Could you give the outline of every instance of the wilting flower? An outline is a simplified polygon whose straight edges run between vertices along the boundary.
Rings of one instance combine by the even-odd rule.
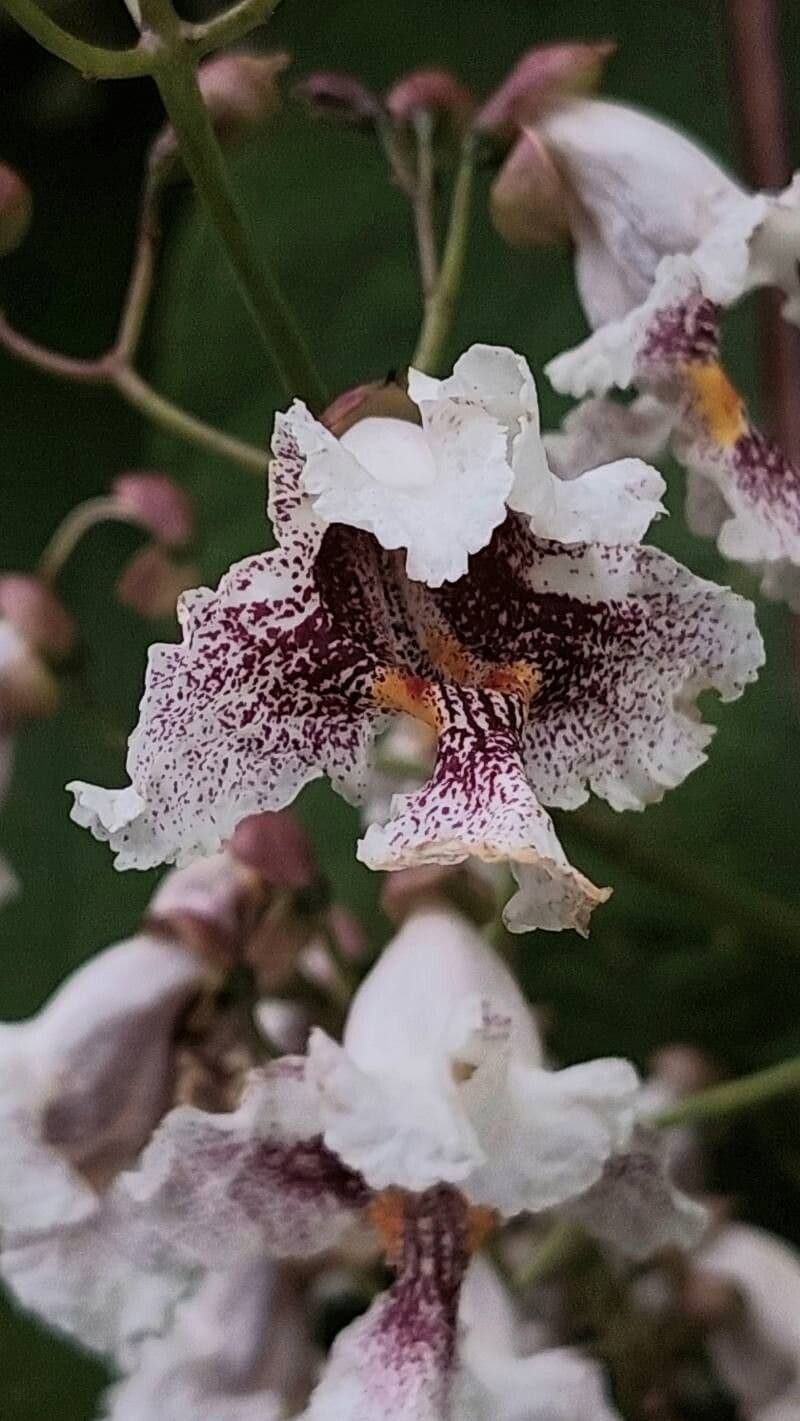
[[[659,506],[662,479],[639,460],[624,460],[565,483],[548,472],[538,429],[533,381],[525,363],[508,351],[477,346],[459,362],[451,382],[411,376],[424,424],[365,418],[338,441],[299,405],[276,420],[270,508],[280,547],[234,566],[215,593],[203,588],[180,599],[184,644],[153,647],[140,723],[130,742],[128,765],[133,784],[118,792],[75,783],[74,819],[113,845],[119,867],[142,866],[214,850],[249,812],[286,805],[308,781],[324,772],[338,791],[357,803],[367,792],[373,740],[399,711],[423,720],[437,733],[435,773],[417,794],[396,797],[388,824],[372,826],[359,847],[360,858],[376,869],[477,858],[510,860],[522,888],[506,910],[509,927],[586,928],[591,908],[607,896],[569,866],[542,803],[571,809],[586,799],[588,785],[620,810],[655,801],[701,763],[711,732],[696,715],[695,698],[708,686],[732,700],[753,677],[763,654],[750,605],[636,541]]]
[[[707,1344],[718,1375],[742,1408],[742,1414],[756,1421],[794,1421],[800,1413],[800,1258],[785,1242],[753,1226],[728,1222],[706,1240],[692,1259],[694,1270],[688,1281],[686,1302],[707,1328]]]
[[[694,532],[716,537],[722,555],[761,569],[765,594],[785,597],[795,608],[800,605],[800,472],[774,443],[752,425],[744,403],[719,364],[720,307],[707,298],[703,277],[693,257],[672,257],[663,261],[648,299],[623,319],[599,330],[582,345],[552,360],[547,372],[556,388],[577,396],[633,386],[656,397],[661,406],[670,411],[673,451],[688,471],[687,517]]]
[[[597,1187],[612,1160],[633,1201],[640,1173],[635,1157],[626,1171],[638,1085],[636,1074],[624,1060],[600,1060],[554,1072],[542,1068],[538,1037],[529,1008],[506,968],[469,924],[445,909],[413,913],[353,999],[341,1046],[316,1029],[305,1057],[286,1057],[254,1072],[238,1109],[224,1115],[183,1107],[166,1116],[135,1171],[119,1179],[118,1207],[156,1250],[171,1252],[184,1266],[230,1267],[239,1259],[314,1255],[331,1248],[358,1217],[372,1222],[396,1280],[336,1342],[306,1414],[310,1421],[334,1416],[361,1421],[380,1403],[386,1416],[445,1416],[454,1373],[458,1298],[472,1254],[500,1218],[574,1203]],[[694,1242],[699,1227],[670,1201],[649,1209],[654,1241]],[[618,1230],[605,1192],[583,1214],[625,1248],[627,1219]]]
[[[580,297],[590,323],[595,327],[620,318],[647,298],[659,261],[666,255],[692,252],[700,246],[711,298],[728,305],[753,286],[772,284],[783,288],[788,298],[784,312],[791,321],[800,319],[800,282],[796,270],[800,246],[800,188],[796,180],[782,194],[750,194],[692,139],[667,123],[629,106],[589,98],[547,108],[530,130],[523,131],[495,185],[493,206],[501,233],[517,245],[535,245],[552,240],[567,219],[575,246],[576,278]],[[523,177],[527,165],[538,174],[551,169],[560,181],[539,185],[539,197]]]

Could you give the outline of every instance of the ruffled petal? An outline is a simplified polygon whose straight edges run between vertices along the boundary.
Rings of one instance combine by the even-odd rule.
[[[191,1271],[159,1256],[149,1255],[137,1230],[130,1228],[126,1210],[118,1210],[113,1199],[105,1199],[93,1215],[80,1222],[62,1224],[45,1233],[7,1236],[0,1259],[0,1274],[16,1300],[56,1330],[72,1338],[91,1351],[105,1355],[124,1368],[132,1364],[143,1339],[163,1333],[170,1324],[176,1304],[194,1286]]]
[[[302,1421],[360,1421],[379,1416],[388,1421],[446,1421],[451,1415],[450,1402],[454,1373],[458,1297],[468,1258],[466,1206],[452,1190],[432,1190],[407,1204],[396,1256],[393,1261],[399,1275],[389,1291],[378,1296],[365,1315],[337,1336],[320,1381]]]
[[[460,1041],[453,1039],[451,1049],[460,1105],[480,1144],[484,1160],[460,1185],[470,1202],[496,1209],[507,1218],[524,1211],[537,1212],[576,1196],[600,1178],[611,1155],[628,1143],[633,1125],[633,1105],[638,1087],[637,1073],[628,1062],[615,1059],[596,1060],[555,1072],[528,1065],[513,1052],[513,1028],[488,1001],[464,1003]]]
[[[363,1181],[330,1153],[321,1142],[322,1129],[316,1097],[308,1085],[303,1058],[285,1058],[254,1073],[239,1107],[229,1114],[214,1114],[191,1107],[177,1107],[167,1116],[143,1154],[137,1171],[121,1176],[116,1189],[136,1222],[177,1257],[213,1268],[226,1268],[237,1258],[267,1253],[278,1257],[308,1255],[322,1251],[333,1243],[366,1198]]]
[[[327,562],[328,598],[324,602],[314,570],[325,529],[298,486],[304,463],[297,444],[310,417],[301,409],[277,418],[272,467],[272,511],[280,547],[239,563],[223,578],[216,593],[202,588],[181,598],[182,644],[152,647],[139,724],[131,738],[128,759],[132,788],[109,792],[75,782],[73,818],[115,848],[117,867],[147,867],[215,851],[247,814],[285,807],[308,781],[325,772],[348,798],[361,794],[366,780],[371,742],[383,719],[370,691],[376,664],[374,646],[355,639],[366,618],[378,616],[370,566],[353,564],[338,543]]]
[[[723,556],[764,569],[770,595],[781,589],[783,567],[800,567],[800,471],[779,448],[751,424],[743,402],[719,365],[719,309],[705,295],[703,274],[694,258],[676,258],[663,264],[648,300],[622,322],[597,333],[581,346],[554,361],[548,369],[556,386],[582,395],[589,388],[601,392],[613,384],[626,387],[630,384],[671,400],[676,413],[672,439],[673,450],[690,477],[690,516],[693,526],[716,535]],[[703,482],[711,486],[707,493],[701,492]]]
[[[610,1405],[604,1375],[599,1365],[572,1348],[548,1348],[545,1328],[539,1327],[539,1346],[534,1349],[530,1321],[525,1325],[525,1350],[518,1345],[519,1328],[507,1289],[484,1257],[473,1258],[462,1291],[459,1318],[459,1368],[454,1411],[459,1421],[620,1421]]]
[[[609,896],[610,890],[598,889],[568,863],[548,815],[537,801],[525,773],[522,756],[520,707],[514,697],[494,692],[449,688],[431,689],[431,700],[436,704],[439,730],[437,756],[433,777],[416,793],[393,797],[388,823],[369,827],[357,850],[359,858],[374,869],[395,870],[422,863],[458,863],[473,855],[486,861],[510,861],[520,886],[505,915],[506,924],[517,932],[539,927],[555,930],[572,927],[585,935],[592,909]]]
[[[105,1394],[103,1416],[108,1421],[141,1421],[147,1417],[158,1417],[160,1421],[182,1421],[201,1416],[207,1421],[282,1421],[286,1414],[282,1397],[269,1378],[268,1355],[287,1342],[280,1312],[276,1317],[276,1267],[265,1260],[256,1260],[226,1274],[208,1276],[197,1293],[179,1306],[172,1329],[164,1336],[144,1341],[131,1374]]]
[[[545,432],[544,442],[551,467],[561,479],[571,480],[598,465],[632,457],[643,460],[656,459],[666,449],[675,415],[671,407],[651,395],[642,395],[628,405],[608,398],[589,398],[566,414],[559,430]],[[611,541],[631,541],[622,537]]]
[[[314,425],[313,437],[305,430],[303,452],[307,455],[302,485],[311,497],[316,514],[326,525],[339,523],[371,532],[384,549],[405,549],[407,575],[436,587],[467,572],[468,555],[486,545],[495,527],[503,520],[513,477],[506,455],[506,437],[502,426],[479,405],[438,398],[421,404],[422,427],[399,419],[374,417],[362,420],[338,440],[320,425]]]
[[[598,468],[594,459],[584,477],[567,487],[550,470],[541,433],[536,386],[527,362],[508,348],[474,345],[457,361],[451,378],[437,382],[412,371],[409,387],[412,398],[422,400],[435,389],[439,399],[448,396],[454,401],[474,401],[504,425],[508,441],[508,456],[514,470],[514,486],[507,501],[510,507],[527,515],[537,536],[566,543],[593,541],[616,543],[640,540],[653,518],[663,511],[660,500],[665,486],[658,472],[628,458],[612,466]]]
[[[596,327],[622,316],[645,299],[660,259],[666,254],[692,251],[730,206],[744,198],[742,190],[700,146],[674,127],[636,109],[607,101],[583,99],[551,109],[536,126],[536,131],[574,195],[573,235],[576,245],[576,276],[581,300],[591,324]]]
[[[521,735],[524,768],[533,792],[542,804],[572,809],[585,800],[588,786],[617,809],[639,808],[660,798],[702,763],[714,728],[703,725],[695,704],[701,691],[713,687],[725,701],[735,699],[755,676],[764,656],[751,604],[724,588],[696,577],[659,551],[650,547],[581,545],[569,549],[536,541],[519,520],[509,519],[486,552],[473,560],[469,585],[457,596],[443,588],[430,612],[449,628],[451,640],[478,664],[505,656],[505,669],[528,667],[529,684],[535,685]]]
[[[708,1211],[672,1185],[669,1175],[669,1143],[663,1133],[638,1125],[629,1146],[609,1157],[598,1181],[580,1198],[569,1204],[565,1212],[596,1237],[634,1258],[644,1258],[666,1247],[692,1248],[699,1242],[708,1224]]]

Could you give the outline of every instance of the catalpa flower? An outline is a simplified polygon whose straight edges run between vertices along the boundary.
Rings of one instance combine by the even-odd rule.
[[[116,1179],[134,1162],[174,1100],[200,1090],[209,1095],[201,1067],[214,1048],[212,996],[239,955],[257,906],[278,884],[295,881],[300,855],[284,816],[273,826],[244,826],[244,861],[227,852],[167,875],[151,901],[144,924],[134,936],[103,951],[76,970],[37,1014],[26,1021],[0,1024],[0,1115],[6,1147],[0,1172],[0,1273],[19,1302],[92,1349],[126,1362],[144,1337],[160,1333],[191,1281],[190,1270],[173,1267],[148,1254],[127,1227],[116,1200]],[[225,1062],[240,1082],[253,1057],[235,1044],[216,1060],[217,1105],[226,1106]],[[203,1023],[190,1032],[187,1019],[197,998],[205,996]]]
[[[144,867],[214,850],[248,813],[287,804],[307,782],[324,773],[343,796],[360,803],[368,792],[374,739],[400,713],[428,724],[438,741],[434,773],[417,793],[394,798],[387,823],[371,826],[358,848],[361,859],[378,870],[476,858],[511,861],[520,889],[505,911],[509,928],[586,928],[592,908],[608,896],[568,864],[544,805],[573,809],[592,789],[619,810],[654,802],[702,762],[711,731],[696,714],[696,697],[710,686],[732,700],[754,676],[763,654],[750,605],[637,541],[659,506],[661,477],[637,460],[626,460],[563,482],[547,471],[535,414],[535,390],[526,365],[509,351],[473,347],[444,385],[412,376],[424,423],[372,418],[357,424],[338,442],[298,404],[276,421],[271,474],[271,512],[279,547],[234,566],[215,593],[203,588],[182,598],[183,644],[153,647],[139,725],[129,743],[130,787],[112,792],[76,782],[73,817],[116,850],[118,867]]]
[[[746,1416],[756,1421],[793,1421],[800,1413],[800,1257],[787,1243],[761,1229],[738,1223],[727,1223],[705,1241],[692,1260],[697,1271],[689,1280],[689,1300],[696,1304],[706,1302],[703,1296],[707,1281],[717,1285],[715,1316],[708,1319],[707,1345],[716,1371]]]
[[[522,1346],[521,1329],[508,1291],[484,1257],[478,1256],[472,1261],[462,1291],[459,1319],[459,1367],[453,1411],[454,1421],[619,1421],[618,1413],[610,1404],[606,1380],[598,1363],[580,1353],[577,1348],[550,1345],[545,1334],[534,1351],[531,1338],[532,1325],[525,1327],[526,1346]]]
[[[693,532],[716,537],[723,556],[755,566],[763,572],[762,590],[768,595],[785,596],[794,607],[800,607],[800,472],[774,443],[753,426],[743,401],[726,376],[719,359],[720,307],[707,298],[705,281],[692,256],[665,259],[648,299],[622,320],[599,330],[579,347],[556,358],[547,369],[555,388],[578,396],[631,386],[654,395],[672,414],[672,449],[688,471],[687,516]]]
[[[554,240],[566,228],[575,244],[575,274],[581,302],[593,328],[618,319],[645,300],[663,256],[698,251],[712,300],[728,305],[756,286],[776,285],[786,292],[785,316],[796,323],[800,318],[800,280],[796,271],[800,248],[800,189],[797,178],[781,194],[749,193],[693,140],[673,126],[630,106],[589,97],[547,108],[531,127],[523,129],[495,184],[492,196],[493,215],[501,234],[514,245],[536,245]]]
[[[505,966],[467,922],[444,908],[413,912],[352,1000],[341,1046],[316,1029],[305,1057],[285,1057],[255,1072],[237,1110],[221,1115],[183,1106],[168,1114],[134,1171],[119,1180],[119,1205],[155,1252],[171,1252],[182,1265],[226,1269],[247,1258],[312,1256],[333,1247],[357,1218],[372,1223],[396,1280],[357,1321],[338,1336],[306,1414],[307,1421],[361,1421],[380,1412],[388,1418],[446,1418],[459,1360],[457,1330],[459,1297],[472,1255],[499,1220],[584,1200],[584,1223],[613,1234],[624,1249],[628,1222],[617,1229],[605,1197],[589,1198],[612,1160],[632,1199],[642,1171],[637,1157],[627,1169],[638,1088],[636,1073],[624,1060],[598,1060],[555,1072],[542,1068],[539,1041],[529,1008]],[[699,1222],[669,1201],[650,1211],[654,1244],[695,1242]]]

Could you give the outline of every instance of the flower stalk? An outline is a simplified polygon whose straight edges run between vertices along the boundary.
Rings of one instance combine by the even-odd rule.
[[[412,361],[414,367],[426,373],[436,373],[441,363],[456,315],[458,298],[464,271],[471,213],[476,155],[476,138],[469,133],[462,144],[461,157],[455,180],[448,230],[440,270],[436,284],[426,305],[422,327]]]
[[[704,1123],[757,1107],[784,1094],[800,1090],[800,1058],[796,1057],[736,1080],[713,1086],[689,1096],[664,1110],[654,1117],[653,1123],[661,1128]]]

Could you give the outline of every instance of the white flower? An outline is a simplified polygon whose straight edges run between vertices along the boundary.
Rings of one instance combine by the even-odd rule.
[[[672,409],[672,449],[688,471],[687,519],[695,532],[716,537],[721,554],[727,558],[749,564],[762,574],[765,595],[785,597],[792,605],[798,600],[800,559],[800,470],[775,443],[751,423],[744,401],[731,384],[720,363],[720,307],[707,296],[705,275],[695,255],[664,258],[647,299],[622,319],[602,328],[573,350],[556,357],[547,368],[554,387],[579,397],[632,386]]]
[[[757,1421],[794,1421],[800,1413],[800,1258],[789,1245],[759,1228],[737,1223],[726,1224],[695,1253],[693,1262],[702,1274],[732,1284],[738,1292],[742,1307],[734,1309],[730,1318],[712,1328],[707,1344],[717,1373],[742,1407],[743,1413]]]
[[[570,489],[550,473],[541,436],[535,382],[526,361],[507,348],[475,344],[457,361],[452,377],[438,381],[412,369],[409,373],[409,396],[418,407],[421,424],[390,417],[368,417],[355,424],[338,439],[296,404],[291,412],[305,464],[302,485],[323,524],[344,524],[373,533],[384,549],[405,548],[407,576],[436,588],[467,573],[468,557],[484,548],[510,508],[529,514],[533,531],[540,537],[568,543],[599,541],[618,543],[638,541],[659,511],[663,484],[658,473],[636,460],[624,459],[607,467],[593,468]]]
[[[576,278],[581,299],[593,328],[618,319],[644,301],[663,256],[693,252],[704,277],[705,294],[713,301],[729,306],[753,286],[776,285],[787,293],[784,315],[796,323],[800,317],[800,281],[796,265],[800,254],[800,184],[796,178],[782,194],[748,193],[699,144],[669,124],[632,107],[595,99],[583,99],[550,109],[532,131],[557,168],[568,194],[567,208],[576,249]]]
[[[531,1349],[530,1331],[526,1328],[528,1345],[524,1353],[517,1337],[520,1330],[507,1291],[487,1261],[479,1256],[471,1263],[462,1292],[459,1319],[459,1368],[454,1408],[454,1421],[620,1421],[610,1402],[601,1367],[574,1348],[548,1347],[544,1335],[535,1351]]]

